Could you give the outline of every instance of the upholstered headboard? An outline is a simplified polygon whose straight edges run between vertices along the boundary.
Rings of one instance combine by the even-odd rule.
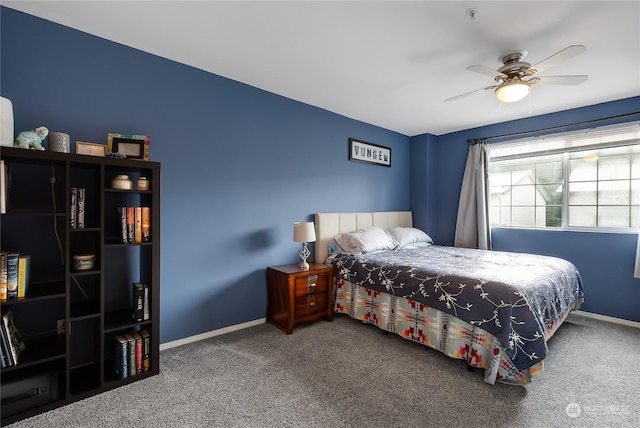
[[[324,263],[328,256],[328,245],[332,239],[341,233],[354,231],[365,227],[376,226],[387,229],[399,226],[404,227],[413,227],[411,211],[391,211],[389,212],[372,212],[350,213],[315,213],[315,220],[316,237],[315,248],[315,263]]]

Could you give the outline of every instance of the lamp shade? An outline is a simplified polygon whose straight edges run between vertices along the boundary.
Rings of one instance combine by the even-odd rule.
[[[314,224],[313,222],[294,222],[294,227],[293,242],[315,242],[316,238]]]
[[[522,99],[528,95],[530,90],[529,85],[518,80],[509,81],[498,87],[495,91],[497,97],[500,101],[509,103],[518,101]]]

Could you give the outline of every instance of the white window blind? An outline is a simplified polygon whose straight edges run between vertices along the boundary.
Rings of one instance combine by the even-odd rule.
[[[640,143],[640,122],[627,122],[629,123],[604,126],[591,129],[552,134],[541,137],[526,138],[499,143],[489,144],[490,156],[492,160],[515,158],[526,156],[554,154],[559,153],[591,149],[638,144]]]

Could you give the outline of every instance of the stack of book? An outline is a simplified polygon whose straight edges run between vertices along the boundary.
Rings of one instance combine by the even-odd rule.
[[[120,231],[121,243],[136,243],[151,242],[151,207],[129,206],[127,207],[118,207],[118,226]]]
[[[30,264],[31,256],[14,251],[0,251],[0,301],[5,301],[20,298],[24,298],[28,292],[30,273]]]
[[[115,373],[117,377],[122,379],[146,372],[150,371],[150,335],[145,328],[140,330],[114,336],[114,361]]]
[[[2,368],[14,366],[18,363],[18,359],[20,355],[26,348],[21,335],[14,322],[13,313],[10,308],[6,313],[2,315],[2,321],[0,325],[1,332],[0,336],[0,352],[1,366]]]
[[[71,187],[70,204],[70,228],[85,228],[85,188]]]

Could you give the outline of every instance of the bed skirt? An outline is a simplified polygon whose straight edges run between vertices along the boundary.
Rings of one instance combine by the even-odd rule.
[[[523,371],[518,371],[505,353],[502,346],[495,336],[456,317],[415,301],[385,293],[374,291],[339,278],[334,278],[334,312],[347,315],[354,319],[374,325],[385,331],[397,334],[406,339],[422,344],[439,351],[450,357],[466,361],[470,367],[484,369],[484,381],[490,384],[497,382],[520,385],[525,385],[529,383],[544,370],[544,361],[539,361]],[[572,307],[561,314],[559,318],[545,327],[545,342],[549,339],[566,318],[572,309]]]

